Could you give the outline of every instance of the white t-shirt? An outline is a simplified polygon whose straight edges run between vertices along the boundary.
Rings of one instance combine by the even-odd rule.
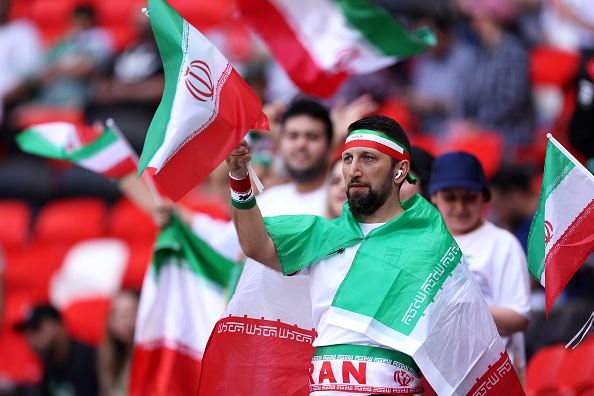
[[[312,307],[312,316],[318,335],[313,344],[315,347],[332,345],[349,344],[386,348],[364,334],[342,328],[325,322],[325,318],[329,310],[333,300],[339,288],[350,269],[360,244],[360,243],[345,249],[342,253],[334,255],[327,259],[314,263],[300,271],[299,275],[309,275]],[[331,391],[311,392],[309,396],[353,396],[352,392]],[[367,235],[371,231],[385,223],[359,223],[363,235]]]
[[[486,221],[481,227],[467,234],[454,237],[460,247],[472,273],[482,291],[488,305],[492,306],[508,308],[529,319],[531,312],[531,305],[530,282],[525,253],[516,237],[508,231],[498,227],[490,222]],[[515,363],[517,370],[523,371],[526,362],[525,351],[524,332],[517,332],[511,336],[502,338],[511,360]]]
[[[42,57],[42,48],[38,32],[35,25],[26,20],[15,20],[0,27],[0,98],[19,85],[23,79],[31,75],[40,68]]]
[[[323,216],[326,202],[326,194],[323,186],[307,193],[299,193],[294,182],[268,188],[256,197],[258,206],[263,216],[292,215],[306,214]],[[196,214],[193,218],[191,227],[193,232],[207,243],[217,252],[227,258],[237,261],[242,254],[235,228],[232,221],[226,221],[216,220],[205,214]]]

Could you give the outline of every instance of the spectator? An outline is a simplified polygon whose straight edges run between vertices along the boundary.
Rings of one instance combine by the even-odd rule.
[[[99,349],[98,353],[99,359],[100,396],[126,396],[128,393],[128,387],[131,363],[134,341],[134,334],[140,293],[130,290],[124,290],[117,295],[113,301],[109,318],[106,339]]]
[[[476,49],[458,39],[450,21],[445,19],[434,19],[420,24],[430,26],[436,35],[437,43],[424,54],[411,60],[412,65],[410,89],[406,97],[410,109],[418,115],[421,121],[420,132],[441,135],[445,133],[445,123],[451,116],[460,99],[461,91],[461,83],[466,77],[472,67],[476,57]]]
[[[461,9],[469,15],[472,28],[477,33],[480,43],[480,50],[476,61],[462,82],[462,93],[459,112],[466,122],[464,129],[491,129],[500,132],[504,137],[507,148],[506,152],[508,156],[514,156],[511,150],[516,144],[531,143],[535,120],[535,113],[532,105],[528,71],[529,58],[527,49],[520,43],[519,39],[506,30],[506,26],[515,16],[515,11],[511,0],[462,0]]]
[[[435,159],[432,168],[428,189],[432,202],[441,214],[448,229],[460,247],[469,267],[484,295],[498,330],[519,376],[522,378],[526,361],[525,354],[524,332],[527,326],[531,311],[530,282],[525,255],[519,242],[511,233],[492,224],[481,217],[483,206],[490,198],[490,193],[482,167],[478,159],[470,154],[459,152],[449,152]]]
[[[340,146],[336,151],[330,165],[326,180],[326,196],[327,204],[325,217],[328,219],[332,219],[340,217],[342,213],[343,206],[347,199],[346,192],[346,188],[344,178],[342,171],[342,153],[344,150],[344,146]]]
[[[41,44],[38,31],[34,24],[24,19],[9,20],[10,11],[12,0],[0,0],[0,123],[3,119],[2,114],[4,105],[10,104],[23,96],[26,91],[27,80],[33,77],[40,65],[42,56]]]
[[[43,361],[45,367],[41,384],[36,388],[38,396],[98,396],[98,385],[96,365],[96,351],[91,347],[78,342],[70,338],[62,321],[60,314],[53,306],[41,305],[33,308],[22,323],[17,324],[16,328],[23,332],[29,344]]]
[[[532,188],[532,181],[530,176],[524,167],[513,165],[505,165],[494,175],[490,182],[490,190],[492,194],[490,206],[495,218],[499,225],[513,233],[520,242],[525,252],[527,253],[527,244],[532,220],[539,204],[539,196]]]
[[[400,197],[403,202],[417,193],[421,195],[426,199],[429,200],[429,196],[427,192],[427,186],[434,158],[430,153],[418,147],[412,146],[411,149],[411,167],[409,172],[417,179],[417,183],[413,184],[408,182],[401,185]]]
[[[95,16],[93,8],[89,6],[78,6],[72,13],[70,30],[61,42],[56,45],[48,54],[46,64],[40,77],[40,88],[39,101],[42,105],[62,107],[74,107],[83,109],[89,101],[89,86],[90,78],[101,68],[107,65],[113,54],[113,45],[111,37],[107,30],[95,26]]]

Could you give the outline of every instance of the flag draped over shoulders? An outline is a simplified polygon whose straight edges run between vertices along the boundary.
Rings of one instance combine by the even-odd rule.
[[[340,288],[325,319],[328,323],[364,334],[379,343],[412,356],[431,385],[439,395],[524,395],[522,387],[508,357],[484,298],[462,257],[461,252],[436,209],[418,194],[403,203],[405,212],[389,222],[372,231],[365,238],[346,205],[341,218],[330,221],[314,216],[281,216],[265,219],[267,228],[278,250],[283,273],[289,274],[346,247],[361,243],[351,267]]]
[[[137,157],[125,139],[109,127],[101,131],[87,125],[62,122],[53,122],[33,125],[16,135],[16,142],[22,151],[48,158],[70,161],[84,168],[113,179],[118,179],[137,170]]]
[[[327,97],[331,97],[349,75],[368,73],[384,68],[393,64],[400,58],[420,53],[436,42],[430,30],[424,28],[410,32],[381,8],[365,0],[238,0],[238,7],[242,17],[267,45],[274,56],[296,85],[306,94]]]
[[[201,361],[208,338],[216,322],[224,311],[227,300],[225,288],[236,265],[215,252],[204,242],[197,238],[177,217],[173,215],[171,223],[163,229],[157,237],[154,258],[143,283],[136,326],[130,384],[130,396],[183,396],[196,394],[200,377]]]
[[[262,102],[233,68],[219,50],[163,0],[149,0],[150,21],[164,66],[165,74],[165,86],[162,99],[149,128],[140,160],[139,174],[147,168],[154,174],[154,178],[172,200],[177,201],[216,168],[232,151],[250,129],[268,129],[268,121],[262,111]]]
[[[575,272],[594,249],[594,176],[569,153],[561,144],[551,137],[548,142],[538,210],[533,218],[528,243],[528,263],[530,274],[545,287],[547,316],[553,303]]]

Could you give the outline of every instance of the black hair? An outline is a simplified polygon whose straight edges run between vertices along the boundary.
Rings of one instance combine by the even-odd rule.
[[[532,175],[525,167],[509,164],[504,164],[491,179],[489,183],[492,187],[497,189],[505,193],[507,193],[515,189],[524,192],[532,192],[531,185]]]
[[[290,106],[284,114],[281,120],[281,124],[284,124],[289,118],[300,115],[306,115],[323,122],[325,126],[327,141],[332,143],[333,133],[333,129],[328,109],[318,102],[310,99],[299,99],[290,104]]]
[[[77,6],[73,10],[72,14],[73,16],[84,17],[88,18],[90,20],[94,23],[95,23],[95,11],[92,5],[88,4],[81,4]]]
[[[400,124],[396,121],[388,117],[380,115],[373,115],[361,119],[352,123],[348,128],[349,135],[352,131],[363,129],[370,130],[382,133],[403,145],[408,152],[411,153],[411,146],[408,137]],[[394,168],[398,162],[398,161],[392,158],[392,168]]]
[[[410,171],[414,173],[420,183],[421,188],[423,197],[427,199],[429,197],[427,189],[428,189],[428,183],[434,158],[430,153],[420,147],[412,146],[411,149],[411,166]]]

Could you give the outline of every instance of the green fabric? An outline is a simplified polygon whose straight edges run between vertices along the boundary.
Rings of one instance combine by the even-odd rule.
[[[421,53],[427,50],[430,46],[434,46],[436,42],[435,36],[431,30],[425,27],[413,31],[409,31],[402,25],[381,8],[367,0],[333,0],[342,12],[349,23],[359,30],[367,40],[384,53],[385,55],[402,57]]]
[[[157,237],[155,249],[155,256],[153,261],[154,275],[158,278],[161,268],[166,265],[177,265],[187,267],[197,275],[207,279],[223,287],[228,286],[235,268],[236,264],[218,254],[204,242],[194,235],[193,232],[173,213],[170,224],[163,228]]]
[[[341,254],[340,249],[361,243],[354,260],[332,303],[334,307],[367,317],[372,318],[390,328],[408,336],[446,279],[463,257],[436,208],[417,194],[402,204],[405,211],[393,220],[373,230],[364,238],[357,221],[352,216],[347,204],[345,204],[342,217],[331,221],[315,216],[281,216],[264,219],[267,229],[277,248],[283,273],[290,274],[333,254]],[[416,312],[406,323],[403,319],[414,301]],[[421,301],[415,301],[415,297],[422,287],[425,295]]]

